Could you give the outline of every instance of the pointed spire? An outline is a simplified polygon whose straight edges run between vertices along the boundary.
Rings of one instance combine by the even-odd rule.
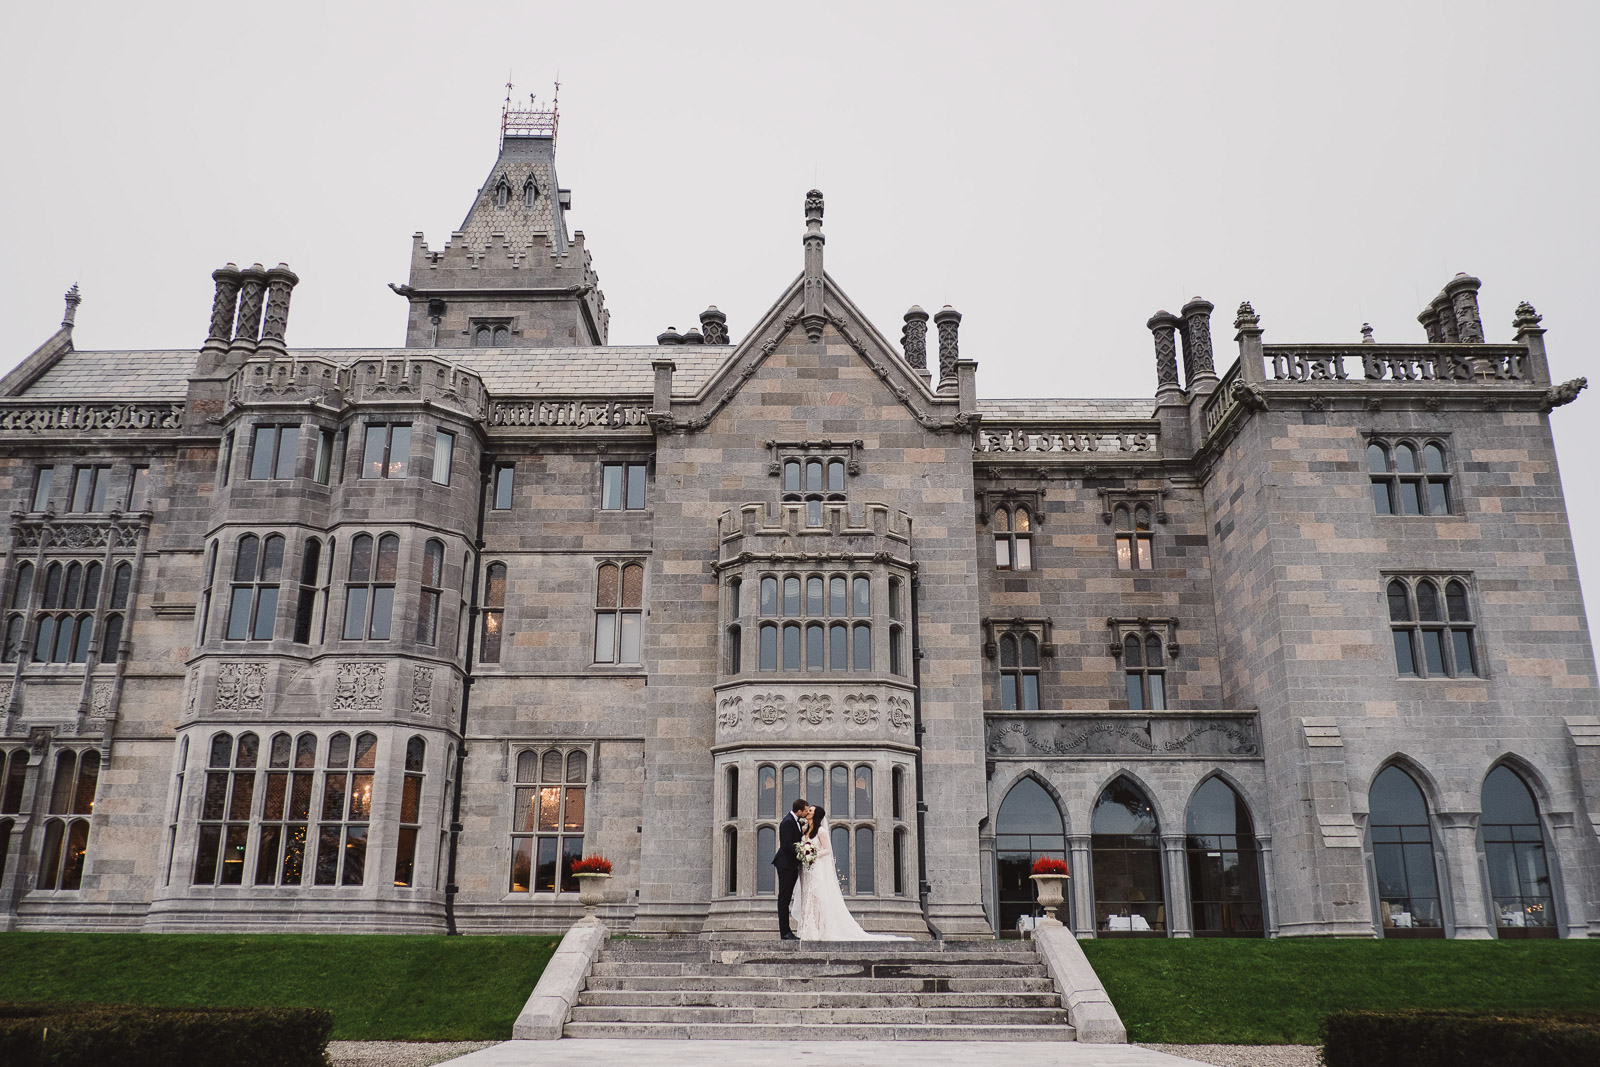
[[[814,188],[807,193],[805,203],[806,233],[803,239],[805,254],[804,287],[804,304],[801,320],[810,343],[820,342],[826,319],[823,303],[823,247],[826,242],[821,230],[824,206],[823,194]]]

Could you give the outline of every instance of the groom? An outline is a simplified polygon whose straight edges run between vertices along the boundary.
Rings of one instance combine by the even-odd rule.
[[[778,895],[777,904],[781,940],[800,940],[791,929],[790,910],[795,888],[801,871],[801,866],[795,847],[801,841],[803,830],[798,816],[809,813],[810,805],[803,799],[796,799],[792,805],[791,813],[780,822],[778,849],[771,862],[777,870],[778,882]]]

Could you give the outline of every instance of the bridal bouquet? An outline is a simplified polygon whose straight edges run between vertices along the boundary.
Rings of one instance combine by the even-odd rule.
[[[811,867],[819,853],[818,847],[814,841],[804,840],[795,845],[796,853],[800,864],[805,868]]]

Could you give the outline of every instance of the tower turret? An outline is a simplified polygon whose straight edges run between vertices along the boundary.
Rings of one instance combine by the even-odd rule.
[[[409,284],[390,287],[409,301],[406,347],[553,347],[605,345],[608,316],[581,230],[568,237],[565,215],[571,207],[571,192],[558,186],[554,157],[559,114],[554,100],[547,109],[532,99],[526,108],[513,105],[509,89],[502,116],[499,154],[461,225],[441,251],[430,250],[421,232],[415,234]]]

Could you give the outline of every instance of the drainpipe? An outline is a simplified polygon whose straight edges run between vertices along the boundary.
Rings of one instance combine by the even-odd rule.
[[[917,833],[918,891],[920,908],[926,925],[936,940],[944,940],[943,932],[931,921],[929,911],[929,897],[931,886],[927,880],[926,833],[925,829],[927,806],[924,797],[924,774],[922,752],[923,727],[920,677],[921,673],[922,648],[920,642],[919,609],[920,577],[914,573],[910,581],[911,649],[913,684],[913,729],[916,746],[915,757],[915,800]]]
[[[481,560],[484,547],[485,510],[492,466],[487,455],[480,457],[479,484],[476,531],[473,545],[464,675],[459,716],[460,742],[457,747],[449,838],[447,877],[445,889],[445,915],[448,937],[461,934],[456,925],[454,903],[459,890],[456,880],[459,837],[463,828],[460,820],[467,733],[471,694],[474,681],[475,646],[478,630]]]

